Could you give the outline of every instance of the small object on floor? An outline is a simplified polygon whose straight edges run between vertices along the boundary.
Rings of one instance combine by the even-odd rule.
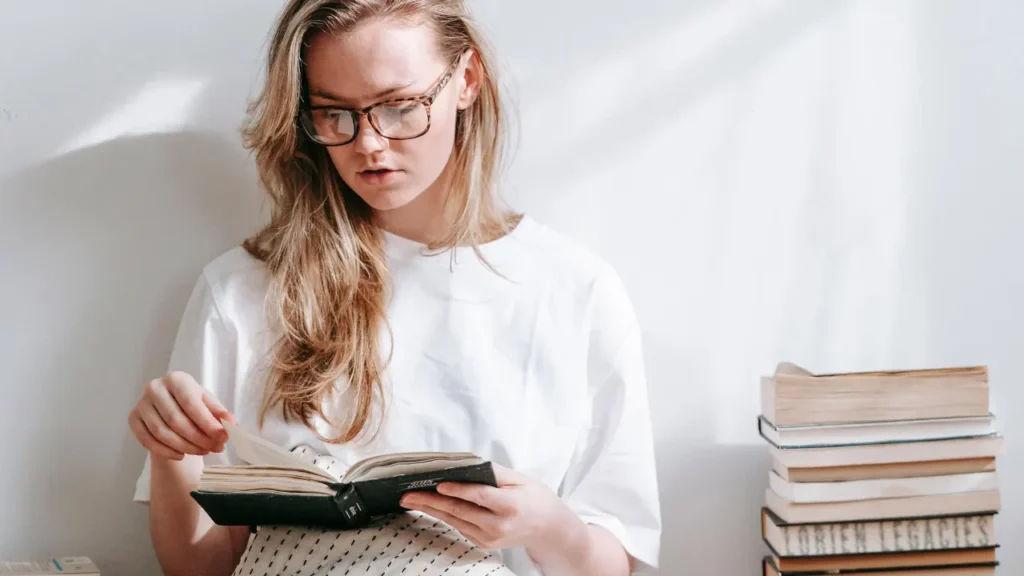
[[[0,576],[58,575],[96,576],[100,576],[100,571],[88,557],[55,557],[47,560],[25,561],[0,561]]]

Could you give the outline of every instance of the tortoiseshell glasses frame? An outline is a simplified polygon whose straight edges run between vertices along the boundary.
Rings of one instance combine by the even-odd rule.
[[[355,140],[359,134],[361,116],[366,116],[373,129],[381,136],[390,140],[408,140],[421,137],[429,131],[431,123],[431,106],[452,77],[461,59],[457,58],[448,67],[432,88],[422,95],[382,101],[360,109],[353,109],[337,106],[306,106],[299,111],[298,120],[306,134],[316,143],[329,147],[346,145]]]

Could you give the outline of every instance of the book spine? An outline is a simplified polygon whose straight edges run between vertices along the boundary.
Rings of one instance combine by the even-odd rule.
[[[368,509],[358,493],[354,484],[348,484],[339,490],[338,494],[334,499],[337,506],[349,528],[355,528],[364,526],[370,522],[370,514]]]
[[[995,546],[993,516],[973,516],[897,521],[799,525],[778,527],[782,536],[783,549],[779,551],[782,556],[820,556],[982,548]]]

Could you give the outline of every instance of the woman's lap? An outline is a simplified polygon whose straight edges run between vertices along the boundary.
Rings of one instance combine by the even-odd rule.
[[[417,512],[409,512],[381,519],[371,526],[357,530],[335,531],[312,527],[263,526],[252,536],[234,575],[239,576],[353,576],[357,575],[390,576],[512,576],[512,572],[504,566],[498,553],[481,550],[448,525]]]

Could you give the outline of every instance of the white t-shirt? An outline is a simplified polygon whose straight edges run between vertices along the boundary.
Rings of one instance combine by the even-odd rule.
[[[388,306],[394,346],[384,337],[384,350],[393,352],[386,373],[388,411],[375,442],[347,445],[325,444],[299,422],[285,423],[279,406],[269,413],[262,429],[255,428],[275,336],[264,310],[269,278],[263,264],[236,247],[205,267],[193,291],[179,329],[169,368],[190,373],[234,414],[241,425],[288,449],[305,444],[348,465],[366,456],[393,451],[467,451],[536,478],[551,488],[586,522],[602,526],[617,536],[640,565],[656,566],[659,554],[661,521],[640,331],[628,294],[613,268],[567,237],[526,216],[510,234],[479,247],[498,275],[478,259],[470,247],[428,256],[421,244],[386,233],[389,271],[394,283]],[[519,576],[539,574],[523,549],[503,551],[504,562]],[[135,501],[149,500],[149,460],[148,456],[135,492]],[[239,463],[229,446],[226,452],[205,457],[205,463]],[[326,436],[337,434],[315,422]]]

